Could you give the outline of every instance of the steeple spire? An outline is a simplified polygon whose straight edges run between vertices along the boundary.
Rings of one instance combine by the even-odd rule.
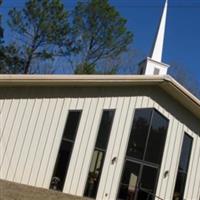
[[[152,49],[151,56],[150,55],[151,59],[152,59],[158,62],[161,62],[162,60],[163,45],[164,41],[165,30],[166,24],[167,12],[168,4],[168,0],[166,0],[165,3],[163,11],[160,22],[157,34],[155,40],[155,42]]]
[[[163,75],[167,74],[167,71],[169,67],[170,66],[162,62],[162,57],[164,40],[166,23],[167,16],[168,0],[165,0],[165,2],[163,12],[161,16],[160,22],[158,28],[158,29],[150,56],[151,57],[148,57],[143,61],[139,64],[139,74],[150,75]]]

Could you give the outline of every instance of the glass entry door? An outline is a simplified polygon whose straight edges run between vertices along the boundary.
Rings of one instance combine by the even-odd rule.
[[[159,176],[159,171],[161,164],[165,141],[168,125],[168,120],[158,112],[154,109],[149,108],[147,109],[138,109],[135,111],[135,115],[132,126],[131,133],[129,139],[128,146],[125,159],[123,171],[119,188],[118,196],[117,200],[151,200],[155,198],[156,189],[158,176]]]
[[[142,163],[138,163],[128,160],[126,160],[124,168],[124,170],[120,186],[118,197],[118,199],[135,200],[149,200],[153,199],[153,194],[155,193],[157,178],[158,173],[158,169],[150,166],[146,166],[141,164]]]

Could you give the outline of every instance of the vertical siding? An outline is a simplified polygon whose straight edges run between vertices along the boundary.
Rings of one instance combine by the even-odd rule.
[[[40,187],[49,188],[52,175],[69,110],[82,110],[82,115],[80,121],[74,146],[63,191],[69,193],[81,196],[83,195],[96,140],[103,109],[116,109],[109,140],[97,196],[97,200],[114,200],[116,198],[121,177],[128,140],[132,124],[135,108],[141,108],[154,107],[169,119],[169,125],[160,173],[156,195],[164,199],[171,200],[174,190],[184,132],[187,132],[193,139],[193,144],[184,197],[189,200],[198,200],[200,197],[200,137],[179,121],[151,98],[145,96],[131,97],[132,96],[120,97],[56,98],[32,99],[16,99],[0,100],[0,147],[1,151],[0,162],[0,178],[8,180]],[[112,165],[111,161],[113,157],[117,158],[116,162]],[[169,171],[169,175],[164,178],[163,175],[165,171]]]
[[[63,191],[69,193],[70,193],[72,183],[74,174],[76,172],[74,172],[76,165],[78,155],[79,151],[79,147],[80,147],[83,136],[83,135],[86,125],[88,118],[90,108],[91,104],[91,98],[87,98],[89,99],[85,99],[83,106],[83,109],[81,118],[78,129],[75,142],[74,145],[71,157],[71,161],[68,168],[68,173],[66,179],[66,183],[68,184],[65,184],[64,189]],[[72,108],[70,105],[70,109],[74,109],[76,108]]]
[[[9,180],[20,182],[20,174],[18,170],[18,166],[20,165],[21,167],[21,156],[23,148],[24,143],[26,136],[28,128],[28,127],[30,124],[30,122],[32,114],[33,109],[35,104],[35,100],[27,100],[26,109],[24,113],[24,118],[23,116],[22,124],[18,133],[18,137],[15,145],[14,152],[11,159],[11,162],[10,167],[11,165],[13,170],[12,171],[9,167],[8,172]]]
[[[6,153],[8,147],[8,143],[10,138],[13,127],[14,122],[15,118],[18,108],[19,104],[19,100],[16,100],[15,102],[14,100],[9,108],[9,113],[6,117],[5,125],[4,123],[2,129],[2,134],[0,140],[0,147],[2,154],[2,156],[0,158],[0,169],[2,178],[5,178],[5,173],[6,168],[5,170],[4,166],[9,164],[8,163],[7,157],[5,153]]]
[[[173,195],[173,190],[175,185],[176,177],[178,169],[180,156],[181,154],[181,150],[183,139],[184,134],[183,133],[183,126],[179,121],[178,123],[177,132],[175,132],[176,136],[174,141],[171,141],[174,143],[173,147],[173,151],[171,155],[169,156],[172,158],[169,170],[170,175],[169,176],[166,190],[165,197],[167,199],[171,199]],[[169,158],[170,157],[167,157],[167,161]]]
[[[47,99],[37,99],[36,102],[35,107],[33,113],[35,110],[35,114],[33,118],[32,117],[32,122],[31,126],[28,127],[31,128],[27,131],[27,135],[28,135],[25,141],[24,148],[24,153],[25,153],[22,159],[25,161],[24,164],[20,170],[22,171],[21,174],[21,183],[26,184],[30,183],[29,182],[29,177],[31,173],[31,167],[33,163],[34,159],[34,155],[36,150],[37,145],[40,135],[46,114],[49,100]]]
[[[157,192],[156,192],[159,197],[164,198],[169,176],[168,176],[164,178],[163,175],[166,172],[164,171],[169,171],[171,162],[171,160],[173,152],[173,141],[175,140],[176,132],[178,124],[177,123],[170,114],[167,117],[169,121],[168,132],[166,137],[165,148],[163,154],[163,160],[161,166],[160,172],[160,176],[158,181]]]
[[[54,124],[52,124],[52,128],[49,133],[46,146],[45,147],[44,153],[41,165],[39,174],[41,174],[41,176],[38,175],[37,185],[38,184],[45,188],[49,188],[49,186],[51,179],[53,173],[54,167],[59,149],[61,140],[62,138],[63,132],[65,125],[66,120],[68,113],[69,108],[72,101],[72,99],[68,98],[69,99],[59,100],[59,101],[56,114],[55,117]]]
[[[109,164],[109,168],[107,170],[106,183],[104,187],[103,193],[101,199],[109,199],[110,193],[110,189],[112,185],[115,174],[116,162],[112,164],[111,161],[115,156],[118,160],[118,155],[121,144],[121,142],[123,134],[120,134],[123,132],[127,116],[128,110],[130,103],[130,97],[125,97],[127,98],[124,98],[120,116],[118,124],[117,131],[113,134],[111,135],[108,147],[109,147],[107,152],[111,152],[110,153],[110,155],[108,153],[106,154],[110,156],[109,157],[107,156],[107,161],[105,158],[105,162]]]
[[[77,137],[77,142],[80,142],[80,146],[76,145],[76,143],[75,141],[74,150],[75,152],[77,150],[77,155],[73,155],[72,159],[76,161],[74,168],[72,179],[69,192],[72,194],[76,194],[76,192],[82,170],[84,159],[86,155],[86,151],[88,143],[89,137],[90,139],[91,130],[95,115],[97,107],[98,99],[96,98],[92,98],[94,99],[91,99],[86,121],[81,135],[78,134]],[[77,146],[78,148],[78,150],[76,148]],[[65,183],[69,184],[68,182]],[[81,179],[80,181],[82,181]],[[78,140],[79,139],[81,140]]]
[[[199,139],[197,135],[188,130],[187,134],[189,132],[193,139],[193,143],[190,160],[191,160],[189,166],[188,172],[188,176],[186,184],[185,193],[184,198],[187,199],[195,199],[193,200],[197,199],[198,196],[197,191],[195,188],[199,185],[200,177],[199,172],[200,174],[200,164],[199,166],[200,152]]]
[[[27,102],[26,98],[25,100],[20,100],[18,110],[16,114],[15,119],[14,121],[12,130],[10,134],[10,138],[5,149],[6,149],[5,152],[6,157],[3,158],[8,162],[4,162],[2,166],[5,170],[2,171],[6,171],[5,172],[3,176],[5,178],[8,180],[12,180],[12,178],[11,174],[13,174],[14,167],[10,167],[8,166],[12,166],[11,163],[13,159],[13,155],[15,150],[16,143],[18,139],[19,133],[20,128],[21,128],[24,115],[27,103]],[[8,165],[5,165],[6,164]]]
[[[84,159],[82,163],[81,172],[81,173],[77,181],[77,183],[76,194],[82,196],[84,192],[84,188],[86,183],[89,170],[90,164],[92,157],[93,152],[96,140],[99,126],[99,123],[93,123],[96,122],[100,122],[101,119],[104,102],[104,98],[99,98],[98,101],[94,118],[93,119],[91,129],[90,129],[88,142],[86,145],[85,156],[82,158]]]
[[[123,132],[122,136],[121,141],[120,147],[118,151],[117,160],[115,164],[114,162],[115,168],[115,175],[114,173],[112,184],[110,185],[110,189],[108,193],[110,195],[108,195],[110,199],[115,199],[116,197],[120,181],[124,163],[124,156],[126,153],[126,149],[128,144],[128,140],[130,133],[131,128],[134,115],[134,110],[137,99],[136,97],[131,97],[130,100],[127,113],[125,120]]]
[[[4,100],[4,102],[2,104],[0,116],[1,121],[0,122],[1,129],[0,136],[0,142],[2,138],[2,137],[5,124],[7,122],[10,110],[12,104],[12,100],[10,99],[8,100]]]
[[[44,109],[43,108],[44,115],[42,123],[42,127],[40,129],[40,133],[38,130],[38,135],[39,135],[36,139],[35,149],[32,165],[28,166],[30,167],[30,173],[28,181],[29,185],[33,185],[34,187],[37,177],[37,175],[40,165],[44,149],[47,138],[47,136],[49,133],[49,132],[52,122],[55,113],[55,109],[57,104],[57,99],[51,99],[53,100],[44,101],[45,104],[45,101],[47,105],[44,111]]]
[[[111,164],[112,148],[114,140],[115,140],[116,134],[119,128],[120,117],[122,113],[122,109],[124,101],[124,98],[120,97],[117,99],[115,115],[114,118],[111,131],[110,134],[110,138],[108,142],[107,151],[105,156],[104,165],[102,170],[102,174],[100,180],[99,187],[97,195],[97,199],[103,199],[101,198],[105,195],[103,193],[105,188],[106,182],[107,177],[110,164]]]
[[[196,154],[198,159],[197,161],[196,172],[195,177],[195,181],[193,189],[193,194],[192,198],[194,199],[197,198],[195,199],[200,200],[200,136],[197,140],[197,145]]]

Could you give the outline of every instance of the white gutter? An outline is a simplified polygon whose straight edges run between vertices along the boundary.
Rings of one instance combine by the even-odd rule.
[[[94,86],[122,86],[145,85],[157,85],[163,89],[169,94],[174,97],[183,105],[194,113],[200,120],[200,100],[197,98],[187,90],[170,76],[169,75],[161,76],[134,75],[0,75],[0,87],[4,86],[8,87],[19,86],[25,87],[26,86],[78,86],[85,86],[89,87]]]

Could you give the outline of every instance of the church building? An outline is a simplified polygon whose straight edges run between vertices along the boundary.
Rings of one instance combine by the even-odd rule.
[[[0,179],[41,188],[59,191],[77,196],[100,200],[200,200],[200,101],[167,73],[169,65],[162,62],[162,55],[168,4],[166,0],[154,44],[150,56],[140,63],[138,75],[0,75]]]

